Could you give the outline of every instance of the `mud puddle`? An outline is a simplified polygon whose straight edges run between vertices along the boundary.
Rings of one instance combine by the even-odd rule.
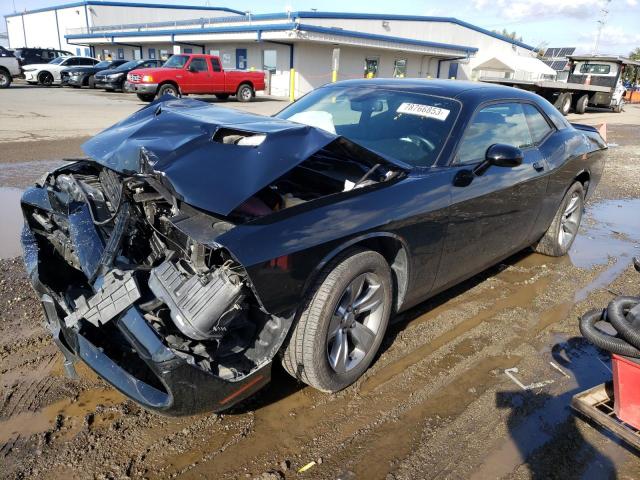
[[[575,297],[576,302],[584,300],[590,292],[596,289],[605,287],[618,277],[630,263],[634,255],[640,255],[640,199],[628,199],[624,200],[606,200],[587,207],[586,213],[583,217],[581,229],[569,253],[572,263],[579,268],[589,269],[599,265],[611,265],[605,269],[588,285],[576,292]]]

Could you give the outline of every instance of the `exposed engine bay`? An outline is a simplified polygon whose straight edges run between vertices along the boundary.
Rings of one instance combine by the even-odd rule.
[[[120,360],[119,364],[129,363],[125,341],[119,350],[120,334],[114,324],[123,312],[135,305],[169,349],[192,365],[225,379],[241,379],[271,359],[283,341],[293,317],[273,316],[262,306],[245,269],[226,248],[215,243],[215,234],[229,231],[237,225],[321,198],[377,184],[394,178],[398,173],[385,165],[343,159],[335,150],[323,149],[251,197],[225,217],[208,214],[185,203],[154,173],[118,173],[90,160],[81,160],[49,174],[34,191],[44,198],[23,199],[23,210],[40,257],[47,260],[39,264],[39,279],[63,310],[60,314],[67,328],[73,329]],[[196,240],[178,226],[198,218],[208,226],[211,241]]]

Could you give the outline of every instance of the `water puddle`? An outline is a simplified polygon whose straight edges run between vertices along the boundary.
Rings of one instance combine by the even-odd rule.
[[[625,200],[611,200],[603,201],[588,207],[582,222],[581,232],[576,239],[569,253],[570,259],[575,266],[582,268],[591,268],[598,265],[606,265],[614,261],[608,268],[604,270],[588,285],[576,292],[575,297],[576,302],[582,301],[587,298],[588,294],[596,289],[605,287],[614,281],[629,265],[634,255],[640,255],[640,199],[627,199]]]
[[[58,167],[66,162],[59,160],[40,160],[33,161],[10,163],[2,163],[0,169],[0,186],[5,187],[11,187],[24,189],[32,185],[46,173]]]
[[[121,403],[125,400],[122,394],[113,389],[91,390],[83,391],[76,400],[68,399],[61,400],[35,412],[28,411],[14,415],[6,420],[0,422],[0,445],[5,443],[17,436],[28,437],[34,434],[45,432],[55,428],[60,421],[58,416],[83,419],[85,415],[94,411],[98,405],[113,405]]]
[[[0,187],[0,205],[3,205],[0,209],[0,224],[3,228],[0,228],[0,258],[9,258],[21,255],[20,234],[23,223],[22,215],[20,209],[19,204],[22,193],[21,189],[9,187]]]

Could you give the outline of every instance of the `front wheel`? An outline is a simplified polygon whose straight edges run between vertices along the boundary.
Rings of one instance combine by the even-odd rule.
[[[254,95],[254,94],[253,90],[251,86],[247,84],[242,84],[244,85],[240,85],[237,91],[236,96],[238,101],[243,102],[247,102],[251,101]]]
[[[584,186],[579,182],[575,182],[566,193],[554,218],[546,233],[533,248],[536,252],[551,256],[557,257],[565,255],[569,250],[575,239],[580,225],[584,207]]]
[[[351,249],[338,257],[324,268],[318,280],[305,299],[297,322],[293,328],[288,344],[284,351],[282,361],[285,370],[294,377],[321,391],[334,392],[341,390],[355,382],[367,369],[377,353],[386,331],[392,309],[392,282],[390,269],[383,256],[371,250]]]
[[[95,89],[95,78],[93,75],[88,78],[87,85],[90,89]]]
[[[0,69],[0,89],[4,88],[8,88],[11,84],[12,82],[12,78],[10,74],[6,71],[4,69]]]
[[[157,94],[157,98],[159,98],[165,95],[168,95],[176,97],[180,96],[178,88],[175,85],[171,84],[163,84],[158,90]]]
[[[149,102],[153,101],[155,96],[154,94],[150,94],[138,93],[137,96],[140,100],[145,102]]]
[[[54,80],[53,75],[49,72],[42,72],[39,76],[39,83],[44,86],[50,86],[52,85]]]
[[[622,98],[618,103],[613,109],[614,113],[620,113],[623,111],[625,102],[624,101]]]

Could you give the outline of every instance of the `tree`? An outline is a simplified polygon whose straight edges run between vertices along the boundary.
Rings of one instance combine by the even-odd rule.
[[[509,32],[505,27],[501,30],[503,31],[493,30],[493,32],[513,40],[521,42],[522,41],[522,37],[517,34],[517,32],[513,31],[514,32]]]
[[[640,80],[640,67],[627,66],[624,71],[623,76],[624,80],[634,82]],[[640,47],[636,47],[634,50],[629,53],[628,57],[632,60],[640,61]]]

